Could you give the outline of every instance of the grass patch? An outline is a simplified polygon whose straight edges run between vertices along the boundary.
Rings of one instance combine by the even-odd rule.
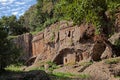
[[[20,68],[23,67],[23,64],[19,64],[21,63],[17,64],[12,64],[6,67],[5,70],[10,71],[18,72],[22,72],[23,70]]]
[[[120,62],[120,58],[113,58],[105,60],[105,63],[110,64],[116,64]]]
[[[54,63],[54,62],[49,61],[47,62],[46,62],[49,66],[48,70],[51,71],[55,70],[53,69],[61,68]]]
[[[60,68],[60,66],[59,66],[54,63],[50,61],[49,61],[45,63],[44,62],[40,62],[36,64],[42,64],[36,67],[33,67],[29,69],[30,71],[35,70],[44,70],[44,71],[47,70],[51,72],[55,69]],[[43,64],[48,64],[48,68],[46,69],[45,69],[45,65]]]
[[[78,74],[80,75],[69,73],[52,73],[54,74],[50,74],[50,76],[54,76],[54,78],[59,79],[66,79],[71,78],[69,79],[76,78],[85,79],[90,78],[90,75],[86,74]]]
[[[45,68],[43,67],[39,67],[37,68],[33,68],[28,71],[40,70],[43,70],[44,72]]]
[[[57,77],[60,78],[68,78],[69,76],[69,78],[76,75],[69,73],[53,73],[52,75]]]
[[[25,66],[21,64],[12,64],[8,66],[4,69],[7,71],[18,72],[24,72],[22,68],[23,67]],[[34,68],[32,68],[28,71],[39,70],[45,70],[44,67],[40,66],[42,67]]]

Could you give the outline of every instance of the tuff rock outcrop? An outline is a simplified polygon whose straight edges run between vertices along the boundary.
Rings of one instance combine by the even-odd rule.
[[[56,62],[54,63],[59,64],[63,64],[74,63],[78,62],[82,60],[86,60],[90,58],[90,52],[93,45],[94,47],[94,43],[93,38],[95,29],[94,28],[92,25],[93,24],[83,24],[79,26],[75,26],[74,27],[73,22],[61,21],[62,22],[58,22],[45,29],[44,31],[39,33],[40,34],[34,35],[32,42],[33,56],[35,56],[37,57],[35,61],[36,62],[40,60],[44,60]]]
[[[26,64],[31,65],[31,63],[36,63],[39,61],[50,61],[54,62],[59,65],[62,64],[78,63],[78,62],[86,60],[85,61],[95,60],[94,61],[100,60],[106,58],[111,58],[116,53],[114,48],[114,44],[112,44],[113,41],[107,39],[104,34],[99,35],[95,35],[95,28],[92,24],[88,23],[88,24],[75,25],[74,26],[72,21],[61,21],[54,24],[53,24],[49,27],[48,27],[43,31],[35,35],[30,35],[32,34],[28,33],[17,37],[19,38],[15,39],[16,44],[20,47],[23,48],[26,56],[25,58],[29,60],[26,63]],[[112,38],[113,37],[109,38],[112,39]]]

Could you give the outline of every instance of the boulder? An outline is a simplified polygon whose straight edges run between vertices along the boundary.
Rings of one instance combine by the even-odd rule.
[[[120,56],[120,32],[118,33],[116,33],[109,38],[109,40],[112,44],[113,45],[112,48],[114,56]]]
[[[111,36],[108,40],[114,45],[117,43],[118,40],[119,42],[120,38],[120,33],[115,33],[115,34]]]
[[[111,51],[107,46],[105,50],[102,54],[101,57],[101,59],[104,59],[111,58],[113,53],[111,53]]]
[[[104,39],[102,38],[105,38],[101,35],[96,35],[94,38],[94,44],[90,52],[91,52],[90,55],[91,55],[91,59],[94,61],[97,61],[102,59],[100,58],[104,51],[106,47],[106,45],[104,43]]]
[[[93,48],[92,51],[91,56],[93,61],[97,61],[102,59],[100,58],[105,49],[106,45],[105,47],[105,44],[101,43],[95,43]]]

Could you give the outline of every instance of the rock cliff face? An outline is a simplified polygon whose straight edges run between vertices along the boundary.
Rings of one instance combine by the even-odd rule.
[[[73,26],[73,24],[72,22],[62,21],[60,22],[58,22],[45,29],[43,32],[41,32],[33,37],[32,44],[33,56],[37,56],[36,63],[39,60],[44,60],[56,62],[58,64],[64,64],[75,63],[85,59],[85,60],[89,58],[91,53],[90,52],[92,47],[94,43],[93,39],[94,33],[94,26],[93,28],[92,24],[83,24],[79,26]]]
[[[23,60],[26,60],[30,58],[32,53],[32,44],[31,43],[32,39],[32,35],[29,33],[25,33],[27,34],[19,35],[17,38],[13,39],[13,41],[16,45],[16,46],[22,50],[23,52],[22,51],[23,55],[22,53],[20,58]]]
[[[93,25],[91,24],[83,24],[79,26],[78,25],[74,26],[73,23],[74,22],[63,21],[50,25],[52,26],[48,27],[43,31],[38,33],[39,34],[33,35],[32,35],[28,33],[17,37],[19,38],[15,39],[16,42],[19,47],[23,48],[24,52],[26,56],[25,57],[26,59],[30,58],[31,61],[35,61],[33,62],[35,63],[39,61],[50,61],[54,62],[59,65],[60,64],[70,64],[77,63],[84,60],[92,60],[96,61],[101,59],[101,56],[105,58],[107,58],[112,57],[112,56],[114,52],[113,48],[113,44],[111,44],[105,37],[104,39],[104,35],[94,35],[95,31],[95,29]],[[103,54],[104,52],[104,56]]]

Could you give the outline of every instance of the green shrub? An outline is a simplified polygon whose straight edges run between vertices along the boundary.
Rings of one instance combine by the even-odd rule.
[[[51,25],[51,24],[55,24],[53,23],[57,22],[57,18],[55,18],[49,19],[49,18],[44,22],[43,27],[45,28]]]
[[[35,30],[37,31],[35,31],[29,32],[33,35],[34,35],[38,33],[40,31]]]
[[[17,72],[21,72],[22,70],[22,68],[20,68],[24,65],[20,63],[17,64],[12,64],[6,67],[5,70],[7,70]]]
[[[39,67],[35,67],[30,69],[30,71],[37,70],[45,70],[45,68],[41,66]]]
[[[45,62],[49,65],[49,69],[47,70],[53,71],[55,69],[59,68],[59,66],[57,66],[54,62],[48,61],[49,62]]]
[[[120,62],[120,58],[113,58],[105,60],[105,63],[110,64],[116,64]]]

